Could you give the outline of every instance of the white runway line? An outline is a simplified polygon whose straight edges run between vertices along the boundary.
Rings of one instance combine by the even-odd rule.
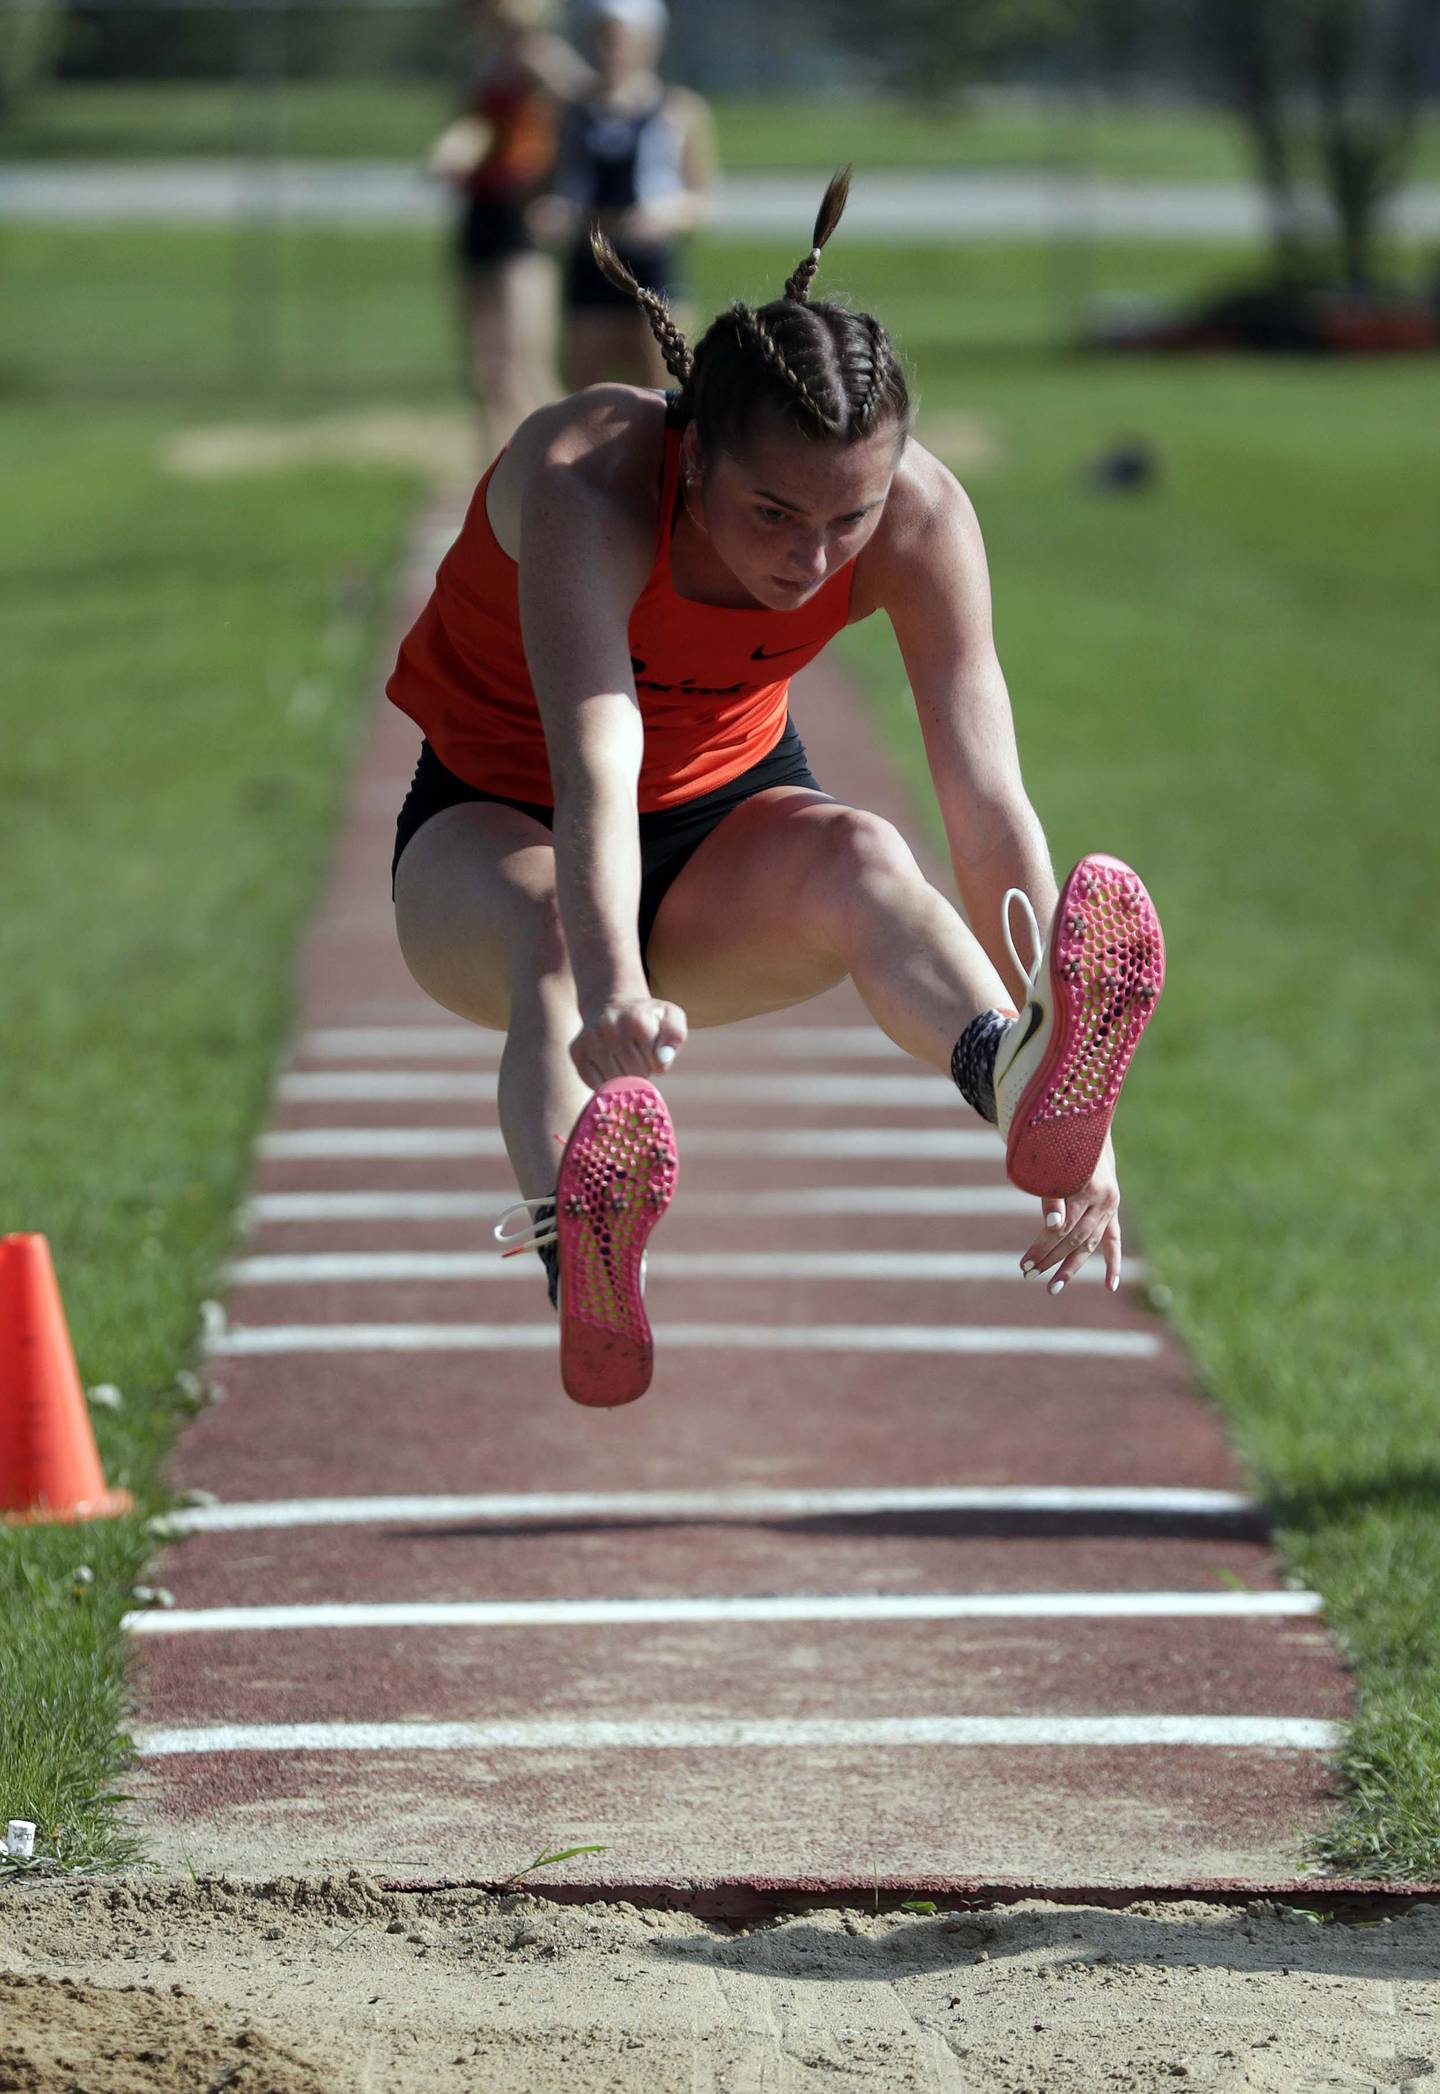
[[[1255,1502],[1239,1493],[1197,1487],[1017,1486],[953,1486],[792,1490],[473,1494],[254,1501],[185,1508],[161,1515],[159,1524],[172,1533],[220,1532],[310,1526],[448,1523],[458,1521],[501,1523],[615,1520],[752,1522],[951,1511],[1083,1517],[1101,1515],[1227,1519],[1258,1512]]]
[[[319,1028],[302,1035],[296,1044],[296,1056],[320,1060],[432,1059],[470,1061],[498,1060],[505,1044],[504,1035],[471,1026],[440,1024],[418,1026]],[[707,1029],[691,1036],[685,1052],[693,1060],[718,1045],[747,1062],[772,1054],[782,1058],[852,1058],[890,1061],[910,1058],[876,1027],[867,1027],[801,1026],[762,1028],[739,1027]]]
[[[617,1625],[831,1622],[836,1623],[944,1620],[1169,1619],[1260,1619],[1317,1615],[1323,1605],[1318,1593],[1220,1590],[1167,1592],[788,1595],[520,1601],[428,1601],[306,1603],[145,1611],[127,1616],[124,1624],[135,1634],[158,1636],[206,1633],[355,1629],[494,1627],[530,1628]]]
[[[153,1758],[208,1753],[571,1750],[606,1751],[858,1748],[865,1751],[901,1747],[1204,1747],[1275,1751],[1335,1751],[1343,1737],[1340,1724],[1315,1719],[1188,1715],[1118,1716],[1100,1717],[964,1717],[687,1721],[574,1721],[235,1724],[180,1728],[137,1726],[134,1734],[141,1757]]]
[[[493,1223],[516,1195],[501,1188],[481,1193],[388,1192],[384,1191],[257,1194],[242,1204],[241,1221],[247,1228],[263,1222],[318,1222],[387,1220],[428,1221],[478,1218]]]
[[[650,1254],[650,1278],[766,1281],[1021,1282],[1018,1253],[917,1252],[872,1252],[678,1253],[661,1250]],[[519,1257],[503,1258],[493,1251],[445,1253],[332,1253],[256,1255],[235,1260],[227,1270],[227,1282],[237,1286],[515,1281],[534,1282],[535,1261]],[[1094,1259],[1078,1277],[1092,1283],[1104,1283],[1104,1267]],[[1125,1276],[1132,1283],[1144,1278],[1141,1260],[1126,1263]]]
[[[890,1216],[983,1216],[1037,1213],[1038,1201],[1010,1185],[968,1187],[824,1187],[733,1193],[680,1193],[686,1213],[792,1216],[810,1214]],[[377,1220],[442,1220],[480,1218],[493,1222],[514,1196],[503,1188],[479,1193],[394,1192],[378,1190],[351,1192],[297,1192],[255,1194],[242,1211],[248,1223]]]
[[[902,1325],[794,1325],[696,1324],[663,1325],[654,1331],[657,1348],[907,1354],[1102,1357],[1137,1360],[1156,1356],[1161,1341],[1146,1331]],[[243,1326],[227,1330],[206,1347],[210,1357],[381,1352],[554,1350],[559,1342],[554,1319],[547,1323],[501,1324],[394,1324]]]
[[[689,1102],[936,1110],[956,1115],[958,1094],[946,1078],[937,1073],[906,1075],[752,1075],[678,1071],[664,1083],[665,1096],[680,1110]],[[350,1071],[296,1072],[281,1077],[277,1093],[284,1103],[489,1102],[497,1096],[498,1071],[442,1072],[420,1070]]]
[[[764,1156],[785,1158],[978,1159],[1000,1162],[1000,1142],[992,1130],[981,1128],[857,1128],[835,1129],[686,1129],[680,1143],[682,1165],[686,1156]],[[261,1138],[258,1153],[270,1160],[386,1158],[397,1159],[486,1157],[506,1154],[499,1128],[457,1127],[316,1128],[270,1132]]]

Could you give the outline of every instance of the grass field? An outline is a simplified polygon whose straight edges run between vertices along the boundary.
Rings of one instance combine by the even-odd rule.
[[[1427,367],[1075,360],[1044,347],[1055,293],[1034,250],[942,255],[838,242],[832,280],[887,317],[915,368],[936,430],[979,416],[993,459],[969,477],[990,541],[998,624],[1031,789],[1061,860],[1098,841],[1143,865],[1167,920],[1173,982],[1124,1109],[1122,1178],[1158,1284],[1278,1519],[1290,1568],[1320,1590],[1360,1673],[1363,1701],[1330,1859],[1362,1873],[1440,1873],[1440,1399],[1432,1376],[1440,1314],[1428,1276],[1440,1231],[1425,1203],[1440,1159],[1425,1082],[1440,993],[1428,892],[1434,880],[1436,467],[1440,450]],[[26,286],[0,410],[10,500],[0,514],[0,580],[11,670],[0,717],[0,846],[8,892],[34,898],[0,916],[7,1082],[0,1104],[6,1227],[45,1228],[54,1243],[86,1380],[119,1382],[125,1408],[98,1416],[107,1467],[154,1503],[160,1459],[185,1406],[199,1302],[214,1284],[287,1010],[287,968],[376,643],[374,604],[416,486],[402,475],[328,469],[206,487],[168,481],[155,462],[166,433],[223,411],[184,365],[224,350],[230,295],[225,243],[206,235],[16,235],[3,258]],[[107,1798],[123,1762],[112,1741],[122,1690],[119,1618],[145,1553],[136,1523],[0,1537],[0,1807],[40,1820],[48,1849],[75,1864],[124,1852]],[[448,341],[432,249],[381,238],[331,250],[358,373],[382,395],[442,398]],[[129,334],[156,384],[187,378],[183,402],[68,406],[46,393],[84,331]],[[1157,446],[1162,478],[1143,498],[1092,494],[1080,468],[1109,439],[1138,430]],[[1172,291],[1236,258],[1137,250],[1097,258],[1105,287]],[[794,260],[788,252],[712,248],[700,259],[700,301],[763,293]],[[893,650],[877,626],[845,642],[907,762],[916,754]],[[286,410],[314,409],[336,360],[317,323],[293,331]]]
[[[0,1052],[8,1076],[0,1096],[0,1229],[43,1230],[51,1240],[84,1381],[118,1385],[124,1408],[95,1413],[108,1475],[155,1504],[159,1463],[190,1399],[176,1378],[194,1359],[198,1304],[215,1286],[288,1008],[288,957],[321,861],[360,701],[368,687],[390,567],[414,492],[403,476],[312,470],[273,484],[187,485],[162,475],[156,448],[170,421],[157,412],[60,413],[0,408],[8,496],[0,520],[0,589],[8,672],[0,705],[0,881],[12,904],[0,912]],[[139,1519],[0,1534],[0,1785],[9,1812],[37,1820],[45,1850],[73,1864],[121,1858],[127,1845],[104,1804],[116,1767],[122,1648],[117,1624],[148,1552]]]
[[[422,400],[453,396],[460,354],[445,236],[314,227],[286,232],[44,227],[0,224],[0,398],[110,393],[182,399],[199,411],[228,393],[291,408],[387,395]],[[1080,326],[1092,302],[1101,296],[1179,299],[1230,279],[1253,260],[1222,247],[1112,243],[1102,248],[879,246],[859,250],[853,242],[835,256],[834,286],[878,306],[916,361],[922,393],[938,379],[951,386],[955,358],[1017,353],[1027,366]],[[776,294],[809,234],[801,224],[793,252],[709,242],[695,249],[693,306],[706,314],[739,295],[758,302]]]
[[[829,170],[840,151],[863,168],[1024,168],[1077,158],[1101,175],[1118,180],[1249,180],[1253,171],[1244,135],[1224,114],[1206,108],[1100,100],[1089,113],[1011,94],[934,107],[842,96],[795,99],[716,98],[722,164],[731,171]],[[274,93],[220,83],[60,84],[27,102],[0,127],[0,160],[210,157],[257,150],[311,158],[417,158],[451,111],[445,90],[420,81],[295,82]],[[1440,179],[1440,121],[1432,117],[1421,127],[1414,168],[1416,179]]]

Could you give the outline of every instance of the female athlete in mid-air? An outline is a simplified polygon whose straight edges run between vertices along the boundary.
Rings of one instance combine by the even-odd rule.
[[[951,473],[913,438],[904,373],[879,322],[808,294],[848,191],[844,174],[826,191],[809,252],[770,304],[731,306],[690,351],[660,298],[633,285],[680,389],[673,395],[601,384],[532,415],[484,477],[387,688],[426,736],[397,831],[394,883],[399,941],[413,976],[441,1006],[507,1036],[499,1071],[498,1116],[525,1203],[519,1240],[541,1252],[560,1311],[562,1379],[576,1401],[612,1405],[640,1395],[651,1377],[650,1332],[640,1297],[643,1244],[675,1188],[675,1137],[654,1077],[669,1069],[693,1025],[715,1026],[803,1002],[850,976],[878,1025],[906,1052],[952,1075],[968,1103],[1001,1129],[1010,1179],[1043,1200],[1041,1227],[1021,1260],[1057,1293],[1095,1251],[1118,1287],[1122,1246],[1110,1122],[1122,1078],[1164,978],[1160,926],[1140,880],[1113,857],[1083,858],[1058,894],[1040,824],[1023,790],[1006,687],[993,647],[986,559],[973,507]],[[842,627],[883,609],[897,632],[969,925],[926,879],[894,826],[825,794],[787,717],[788,680]],[[627,282],[613,250],[596,235],[599,266]],[[1027,958],[1011,942],[1016,910],[1030,922]],[[1052,922],[1042,949],[1033,910]]]

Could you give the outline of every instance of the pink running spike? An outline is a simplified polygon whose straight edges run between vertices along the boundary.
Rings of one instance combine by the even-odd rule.
[[[1041,1196],[1074,1194],[1085,1186],[1096,1168],[1129,1063],[1164,985],[1165,948],[1158,915],[1139,878],[1117,858],[1091,853],[1074,868],[1060,893],[1047,948],[1047,968],[1036,982],[1031,1009],[1040,1004],[1046,1025],[1029,1052],[1039,1056],[1025,1073],[1020,1052],[1013,1059],[1023,1088],[1007,1123],[1006,1171],[1014,1185]]]
[[[603,1084],[579,1115],[564,1152],[556,1186],[562,1381],[567,1394],[583,1406],[616,1406],[635,1400],[647,1390],[653,1373],[653,1341],[640,1290],[640,1263],[646,1240],[672,1198],[678,1171],[677,1151],[668,1111],[659,1092],[645,1079],[627,1076]]]

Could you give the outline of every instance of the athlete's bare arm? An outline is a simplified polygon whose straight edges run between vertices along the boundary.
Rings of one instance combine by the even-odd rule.
[[[638,204],[624,214],[615,236],[638,244],[663,241],[695,231],[709,223],[713,214],[718,155],[713,118],[706,100],[688,89],[673,86],[666,95],[665,116],[675,127],[680,139],[679,170],[682,185],[674,194]]]
[[[584,1029],[572,1049],[580,1074],[595,1084],[619,1074],[649,1074],[664,1065],[656,1050],[679,1047],[686,1035],[683,1013],[650,997],[636,931],[640,884],[636,799],[644,736],[628,646],[628,620],[653,564],[664,403],[636,388],[596,387],[533,416],[523,425],[490,482],[490,521],[502,548],[519,562],[520,613],[527,658],[546,739],[555,800],[554,835],[557,896]]]
[[[1058,894],[1044,835],[1023,786],[1007,687],[994,646],[988,571],[981,531],[972,504],[953,474],[919,443],[910,440],[893,482],[881,524],[863,554],[856,584],[856,609],[883,608],[890,617],[904,659],[962,901],[975,934],[1021,1003],[1025,988],[1008,959],[1001,930],[1003,895],[1011,885],[1027,892],[1042,923],[1048,921]]]
[[[520,51],[521,62],[534,80],[560,102],[574,101],[591,92],[597,80],[594,70],[564,38],[553,32],[538,31],[525,39]]]
[[[857,577],[857,610],[883,607],[892,619],[910,682],[962,901],[975,934],[1023,1007],[1026,988],[1009,959],[1001,929],[1004,892],[1013,885],[1027,893],[1042,924],[1052,916],[1059,895],[1043,831],[1023,787],[1008,692],[994,646],[988,570],[980,527],[970,500],[948,469],[912,439],[897,472],[880,526],[862,558],[865,572]],[[1112,1284],[1118,1284],[1121,1256],[1118,1186],[1109,1137],[1091,1183],[1069,1201],[1044,1201],[1046,1229],[1023,1254],[1039,1270],[1071,1277],[1092,1248],[1101,1245]]]

